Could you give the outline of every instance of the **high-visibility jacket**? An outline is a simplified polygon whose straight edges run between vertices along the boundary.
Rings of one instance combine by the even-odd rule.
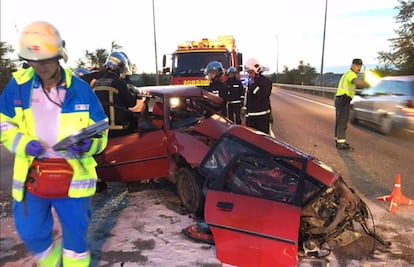
[[[356,78],[357,78],[357,74],[351,69],[349,70],[343,74],[338,84],[338,86],[336,96],[346,95],[352,98],[356,95],[355,94],[356,85],[351,82]]]
[[[32,67],[25,69],[21,69],[13,73],[13,77],[5,88],[0,98],[0,140],[8,150],[15,154],[12,189],[12,196],[17,201],[23,201],[25,180],[34,157],[26,154],[25,149],[27,144],[33,140],[38,140],[35,134],[35,123],[31,107],[32,89],[40,86],[40,79]],[[87,83],[72,75],[72,71],[68,69],[62,69],[64,73],[62,82],[56,86],[67,90],[60,115],[59,125],[50,125],[50,127],[58,127],[58,141],[78,131],[83,128],[102,120],[108,120],[100,102]],[[108,140],[107,131],[103,131],[101,138],[92,138],[92,144],[89,150],[78,158],[65,158],[72,168],[74,172],[68,195],[75,198],[94,195],[96,188],[97,176],[95,168],[96,162],[92,155],[102,152],[105,148]]]

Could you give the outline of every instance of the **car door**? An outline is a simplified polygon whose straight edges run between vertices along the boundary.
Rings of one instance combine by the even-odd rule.
[[[168,157],[166,136],[164,130],[156,130],[150,132],[135,134],[109,139],[107,149],[100,155],[97,158],[98,165],[97,170],[99,178],[105,181],[120,181],[127,182],[144,180],[154,178],[165,177],[168,172]]]
[[[297,174],[279,165],[268,164],[272,160],[264,159],[261,164],[260,159],[249,160],[240,159],[230,167],[222,182],[223,187],[219,186],[213,186],[206,192],[205,209],[205,219],[212,232],[216,248],[217,257],[221,262],[238,266],[297,266],[298,257],[298,240],[301,209],[297,202],[300,198],[299,187],[301,182]]]
[[[169,166],[169,159],[167,135],[162,120],[163,107],[155,108],[156,112],[154,112],[155,103],[159,103],[155,99],[147,98],[143,110],[139,116],[138,129],[138,133],[135,133],[119,137],[109,138],[107,147],[103,153],[96,157],[98,163],[97,170],[99,178],[105,181],[115,181],[130,182],[163,177],[167,177]]]

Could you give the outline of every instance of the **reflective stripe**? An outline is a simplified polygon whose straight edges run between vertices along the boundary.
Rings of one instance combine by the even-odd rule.
[[[22,137],[22,133],[18,132],[15,137],[13,141],[12,150],[15,154],[16,153],[17,147]]]
[[[14,179],[12,183],[12,188],[16,190],[23,190],[24,188],[24,182],[20,181]]]
[[[67,249],[63,249],[63,254],[66,258],[67,257],[75,259],[83,259],[87,257],[89,253],[88,252],[88,251],[80,253],[76,253],[75,251]]]
[[[253,91],[253,94],[256,94],[259,89],[260,89],[258,85]]]
[[[72,180],[70,187],[72,189],[80,189],[91,188],[96,186],[96,178],[90,178],[92,179],[78,180]]]
[[[5,122],[0,123],[0,130],[1,132],[15,128],[17,128],[15,124],[14,124],[9,121],[5,121]]]
[[[237,104],[235,103],[240,103],[243,101],[239,100],[234,100],[236,101],[231,101],[228,103]]]
[[[264,115],[270,113],[270,108],[269,110],[260,112],[250,112],[246,115],[251,116],[257,116]]]

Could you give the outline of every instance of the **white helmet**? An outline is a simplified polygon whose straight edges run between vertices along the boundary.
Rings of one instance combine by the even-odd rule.
[[[251,71],[253,71],[257,74],[261,73],[263,70],[261,65],[259,61],[258,60],[254,58],[251,58],[247,60],[245,66],[245,70],[246,72]]]
[[[67,52],[64,46],[64,42],[61,37],[57,29],[51,24],[47,22],[41,21],[37,21],[30,24],[23,28],[20,35],[19,46],[19,50],[18,54],[21,59],[28,61],[39,61],[51,59],[56,58],[58,59],[63,58],[66,63],[68,58]]]

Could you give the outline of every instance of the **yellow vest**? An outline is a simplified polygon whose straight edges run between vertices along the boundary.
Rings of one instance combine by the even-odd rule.
[[[352,79],[353,81],[356,77],[357,79],[357,74],[352,70],[351,69],[349,70],[343,74],[339,82],[337,90],[336,96],[340,96],[345,94],[352,98],[354,97],[355,93],[356,85],[352,83]]]
[[[36,140],[35,133],[35,124],[30,104],[26,104],[26,108],[24,108],[23,101],[30,101],[31,88],[34,77],[34,71],[32,67],[28,69],[21,69],[13,73],[14,81],[9,82],[1,97],[1,104],[7,106],[2,109],[0,113],[0,125],[2,129],[0,140],[8,150],[15,154],[13,173],[12,196],[17,201],[23,200],[25,186],[24,185],[30,166],[35,157],[26,154],[25,149],[27,144],[32,140]],[[72,86],[72,73],[70,69],[65,69],[65,79],[64,84],[68,91],[73,90],[82,90],[83,97],[92,101],[98,101],[94,105],[90,104],[90,109],[62,112],[60,115],[60,122],[58,136],[58,141],[66,137],[83,128],[95,123],[96,120],[107,119],[99,100],[89,86],[85,83],[78,80],[74,82],[76,86]],[[101,138],[93,138],[90,150],[82,155],[80,159],[70,158],[65,160],[72,166],[74,172],[69,191],[69,197],[77,198],[90,196],[94,194],[96,189],[97,174],[95,168],[97,165],[93,155],[100,153],[104,150],[107,144],[108,132],[104,131]]]

